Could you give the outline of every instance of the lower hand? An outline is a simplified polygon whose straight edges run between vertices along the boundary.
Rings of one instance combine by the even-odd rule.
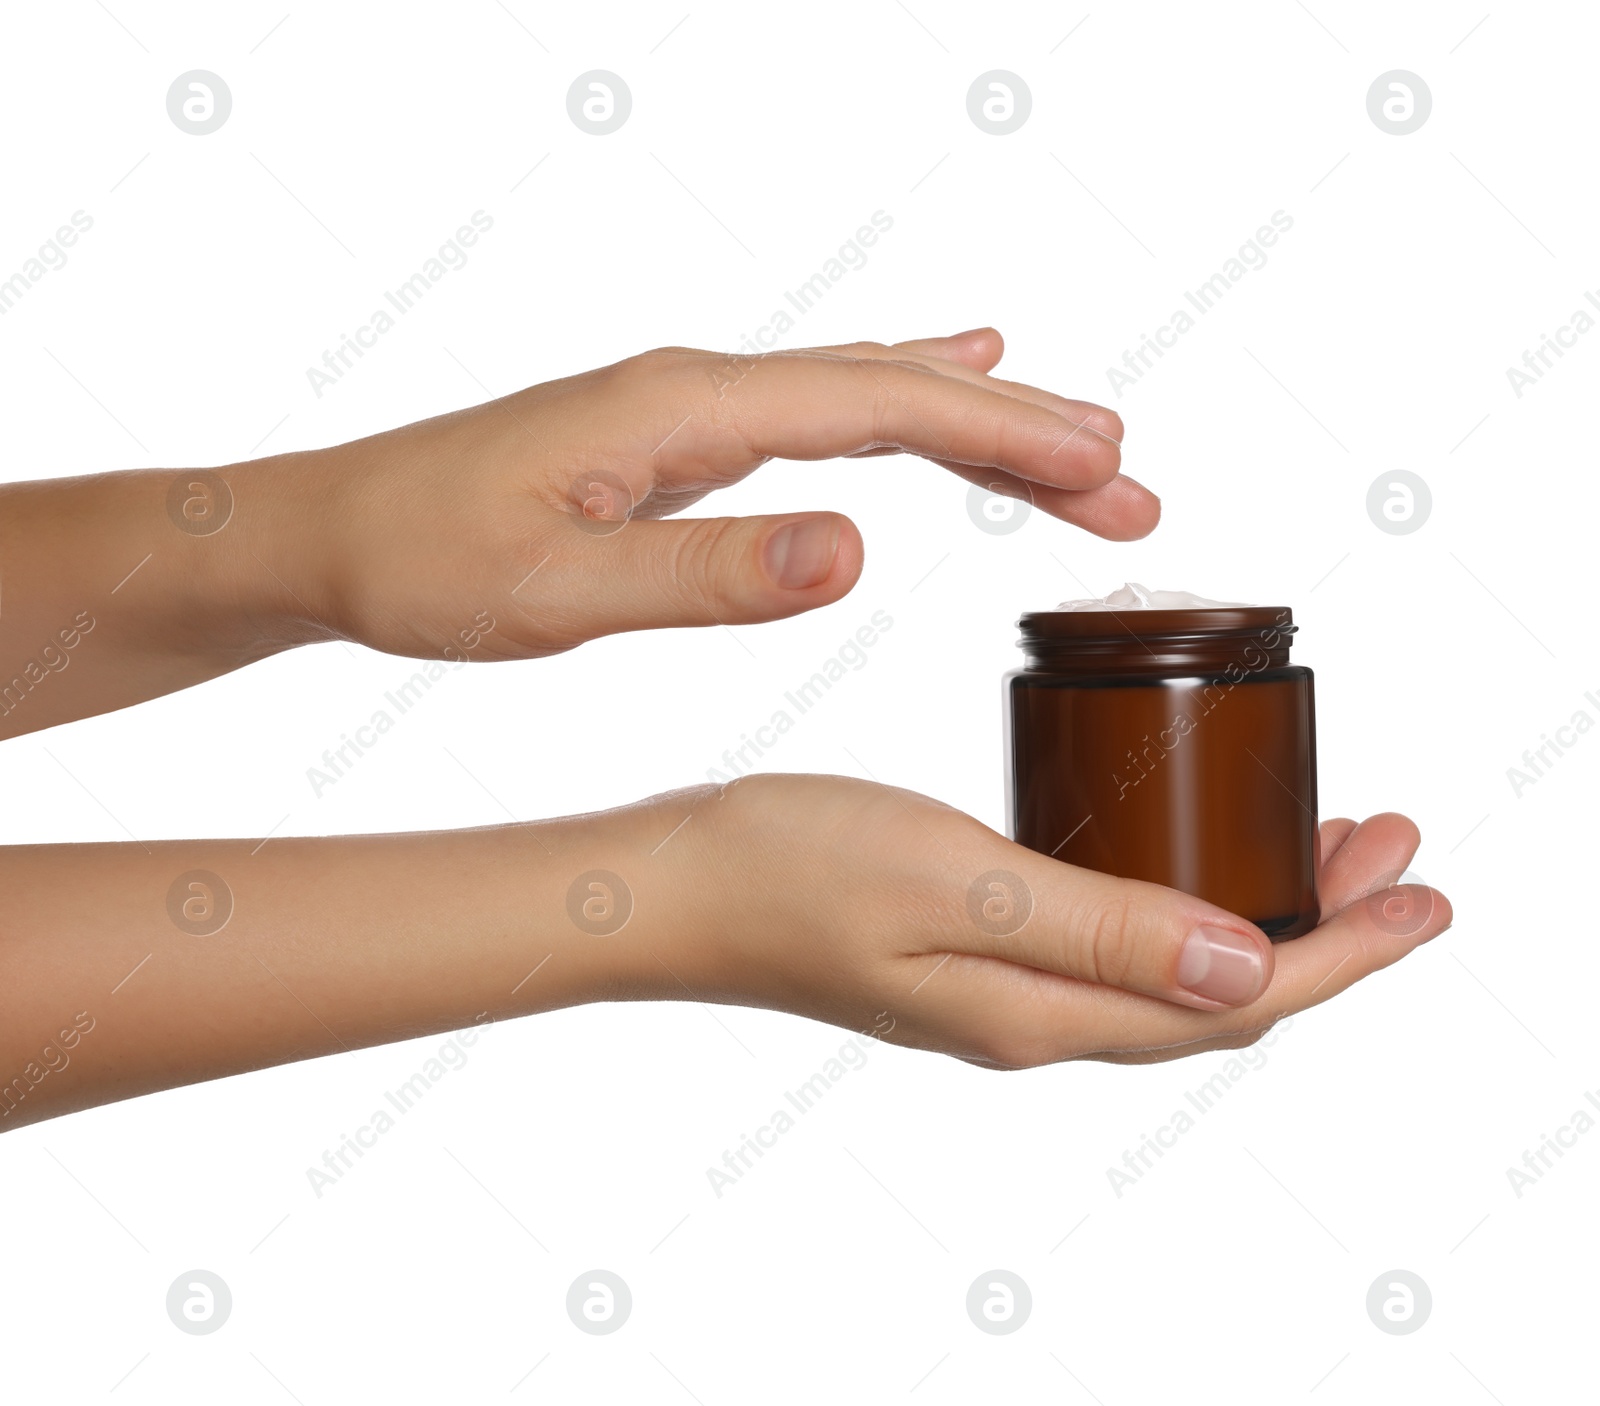
[[[1174,890],[1076,868],[1012,844],[976,820],[915,793],[837,777],[762,775],[658,800],[663,829],[687,808],[695,818],[676,841],[699,872],[684,889],[695,920],[668,945],[671,977],[660,994],[772,1007],[996,1068],[1013,1069],[1078,1058],[1138,1064],[1253,1043],[1279,1019],[1329,999],[1439,934],[1452,920],[1447,898],[1421,886],[1390,887],[1419,847],[1418,829],[1401,814],[1380,814],[1360,824],[1337,818],[1321,826],[1322,924],[1312,932],[1276,946],[1245,920]],[[969,898],[975,881],[997,870],[1011,877]],[[1196,960],[1191,943],[1212,949],[1209,963]],[[1411,916],[1400,923],[1384,916],[1384,904]]]

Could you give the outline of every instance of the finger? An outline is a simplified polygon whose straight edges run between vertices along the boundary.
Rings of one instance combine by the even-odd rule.
[[[1385,888],[1404,873],[1420,844],[1420,834],[1415,824],[1402,814],[1384,813],[1370,818],[1353,829],[1349,836],[1324,866],[1319,878],[1319,890],[1324,920],[1377,890]]]
[[[1231,1051],[1245,1049],[1260,1043],[1274,1026],[1265,1026],[1160,1048],[1147,1048],[1131,1050],[1102,1050],[1081,1057],[1108,1063],[1127,1065],[1152,1064],[1201,1054],[1227,1050]]]
[[[1324,900],[1335,912],[1311,933],[1276,946],[1274,974],[1257,1000],[1223,1017],[1226,1035],[1264,1028],[1283,1016],[1318,1005],[1376,971],[1392,964],[1442,932],[1454,920],[1452,907],[1444,894],[1421,885],[1389,886],[1411,860],[1421,840],[1415,824],[1403,815],[1383,812],[1354,827],[1324,874]],[[1158,1012],[1154,1023],[1141,1020],[1128,999],[1108,1013],[1113,1023],[1145,1035],[1148,1047],[1167,1041],[1216,1038],[1217,1025],[1173,1011]],[[1121,993],[1105,993],[1109,1001]]]
[[[963,950],[988,954],[952,958],[939,971],[949,1020],[960,1021],[965,1010],[979,1021],[977,1039],[990,1022],[1006,1022],[1013,1033],[1013,1052],[1035,1063],[1085,1056],[1140,1062],[1170,1058],[1252,1038],[1284,1016],[1316,1005],[1407,954],[1448,927],[1454,915],[1446,897],[1420,885],[1387,886],[1410,860],[1421,837],[1405,816],[1384,813],[1352,828],[1339,853],[1347,855],[1323,893],[1344,909],[1312,933],[1269,950],[1275,968],[1256,997],[1247,1003],[1211,1008],[1134,987],[1133,982],[1072,979],[1086,963],[1051,959],[1055,925],[1035,926],[1052,911],[1041,903],[1033,866],[1024,871],[1034,911],[1012,938],[965,942]],[[1124,944],[1106,937],[1127,921],[1126,914],[1101,926],[1093,920],[1103,893],[1086,895],[1088,927],[1114,955]],[[1110,885],[1126,889],[1155,888],[1093,876]],[[929,999],[940,995],[929,980]],[[1057,866],[1076,876],[1091,873]],[[1332,822],[1336,833],[1349,822]]]
[[[578,551],[553,553],[538,577],[547,608],[560,609],[559,601],[580,600],[590,631],[596,635],[643,629],[753,623],[782,619],[839,600],[855,585],[863,563],[860,533],[849,519],[833,512],[765,516],[627,521],[611,534],[590,536]]]
[[[1147,536],[1160,521],[1160,499],[1135,480],[1120,474],[1099,488],[1078,491],[1033,484],[999,470],[974,468],[949,461],[934,461],[957,475],[998,495],[1019,499],[1060,520],[1069,522],[1110,541],[1131,541]]]
[[[1344,818],[1335,818],[1323,822],[1319,828],[1319,850],[1318,869],[1319,875],[1347,840],[1356,827],[1356,821]]]
[[[1124,423],[1115,411],[1095,403],[1058,395],[1038,387],[988,375],[1000,357],[983,365],[978,357],[968,355],[970,348],[963,344],[967,338],[980,339],[980,333],[991,333],[1002,350],[998,332],[988,329],[981,329],[948,339],[930,339],[899,343],[889,348],[868,342],[821,349],[842,354],[912,358],[946,374],[1055,410],[1071,420],[1121,443],[1125,434]],[[957,354],[953,356],[940,345],[946,342],[956,343]],[[974,345],[983,348],[986,344],[979,340]]]
[[[970,924],[964,934],[930,934],[931,942],[956,944],[959,952],[994,958],[1100,986],[1116,987],[1204,1010],[1245,1005],[1255,1000],[1268,984],[1275,961],[1271,943],[1257,927],[1215,906],[1159,885],[1126,880],[1020,853],[1007,855],[1020,874],[997,868],[980,878],[981,889],[964,894]]]
[[[878,343],[864,342],[806,349],[819,354],[887,360],[915,361],[943,374],[1051,409],[1084,428],[1120,442],[1124,436],[1124,425],[1118,413],[1098,404],[1057,395],[1042,388],[988,375],[1004,348],[998,332],[984,328],[946,338],[919,339],[886,346]],[[992,348],[996,351],[993,360],[985,361],[983,354]]]
[[[1248,1007],[1209,1017],[1149,1003],[1148,1013],[1136,1009],[1133,996],[1113,1004],[1122,993],[1106,992],[1098,1013],[1078,1012],[1079,1028],[1088,1039],[1114,1051],[1119,1036],[1139,1041],[1127,1051],[1134,1056],[1165,1050],[1169,1055],[1225,1047],[1228,1040],[1254,1038],[1284,1017],[1315,1007],[1350,988],[1362,979],[1397,962],[1447,929],[1453,920],[1453,909],[1446,895],[1420,884],[1391,887],[1352,905],[1308,935],[1277,946],[1275,972],[1265,992]]]
[[[1148,1063],[1252,1043],[1281,1019],[1324,1002],[1414,951],[1450,926],[1454,913],[1443,893],[1410,885],[1383,891],[1390,905],[1399,893],[1410,900],[1401,921],[1376,900],[1356,903],[1309,935],[1278,946],[1274,976],[1255,1002],[1233,1009],[1191,1009],[1141,993],[1064,977],[1047,970],[979,956],[906,958],[914,990],[906,1008],[918,1024],[940,1032],[928,1046],[1003,1067],[1026,1067],[1084,1057],[1123,1063]]]
[[[904,359],[814,351],[771,354],[758,359],[720,396],[710,395],[700,370],[681,361],[661,361],[662,375],[693,378],[706,413],[692,416],[661,445],[659,467],[667,482],[703,480],[708,470],[735,473],[764,458],[814,460],[844,456],[879,447],[893,447],[929,458],[1006,471],[1031,482],[1071,489],[1095,488],[1116,477],[1121,453],[1115,441],[1051,409]]]
[[[1284,1011],[1301,1011],[1326,1001],[1372,973],[1393,964],[1446,929],[1453,920],[1453,909],[1445,894],[1422,885],[1403,885],[1384,889],[1362,901],[1352,903],[1311,933],[1279,946],[1277,970],[1261,1005]]]
[[[905,341],[895,344],[895,349],[904,355],[911,355],[956,363],[975,371],[987,373],[1001,360],[1004,352],[1004,340],[995,328],[983,327],[947,336]]]
[[[935,957],[930,954],[906,959],[908,995],[898,1003],[905,1017],[897,1026],[895,1038],[988,1067],[1023,1068],[1075,1059],[1093,1059],[1122,1063],[1153,1063],[1253,1041],[1275,1016],[1188,1009],[1157,998],[1084,982],[1002,960],[966,955]]]

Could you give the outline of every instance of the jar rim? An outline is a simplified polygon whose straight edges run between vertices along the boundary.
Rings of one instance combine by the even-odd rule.
[[[1297,631],[1289,606],[1246,606],[1150,610],[1040,611],[1024,613],[1017,622],[1025,643],[1046,640],[1074,641],[1137,640],[1154,638],[1200,638],[1263,629],[1274,629],[1286,635]]]

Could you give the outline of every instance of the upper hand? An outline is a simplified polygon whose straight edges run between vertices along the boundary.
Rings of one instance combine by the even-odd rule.
[[[1155,496],[1119,472],[1122,423],[1114,411],[989,376],[1003,349],[998,332],[984,330],[890,346],[872,343],[745,357],[671,347],[320,453],[275,462],[328,496],[319,515],[337,534],[309,563],[312,580],[293,593],[331,632],[394,653],[435,657],[469,640],[473,658],[537,658],[619,630],[775,620],[837,601],[852,588],[862,569],[863,543],[854,523],[839,513],[809,510],[774,516],[666,519],[773,458],[809,460],[909,452],[1104,537],[1130,540],[1151,531],[1160,513]]]

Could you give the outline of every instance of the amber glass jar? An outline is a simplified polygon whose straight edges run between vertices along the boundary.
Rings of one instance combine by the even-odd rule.
[[[1255,606],[1195,609],[1085,610],[1029,613],[1019,621],[1026,665],[1005,678],[1008,810],[1015,841],[1065,862],[1186,891],[1254,922],[1274,941],[1296,937],[1317,925],[1318,830],[1312,671],[1287,662],[1294,626],[1289,608]]]

